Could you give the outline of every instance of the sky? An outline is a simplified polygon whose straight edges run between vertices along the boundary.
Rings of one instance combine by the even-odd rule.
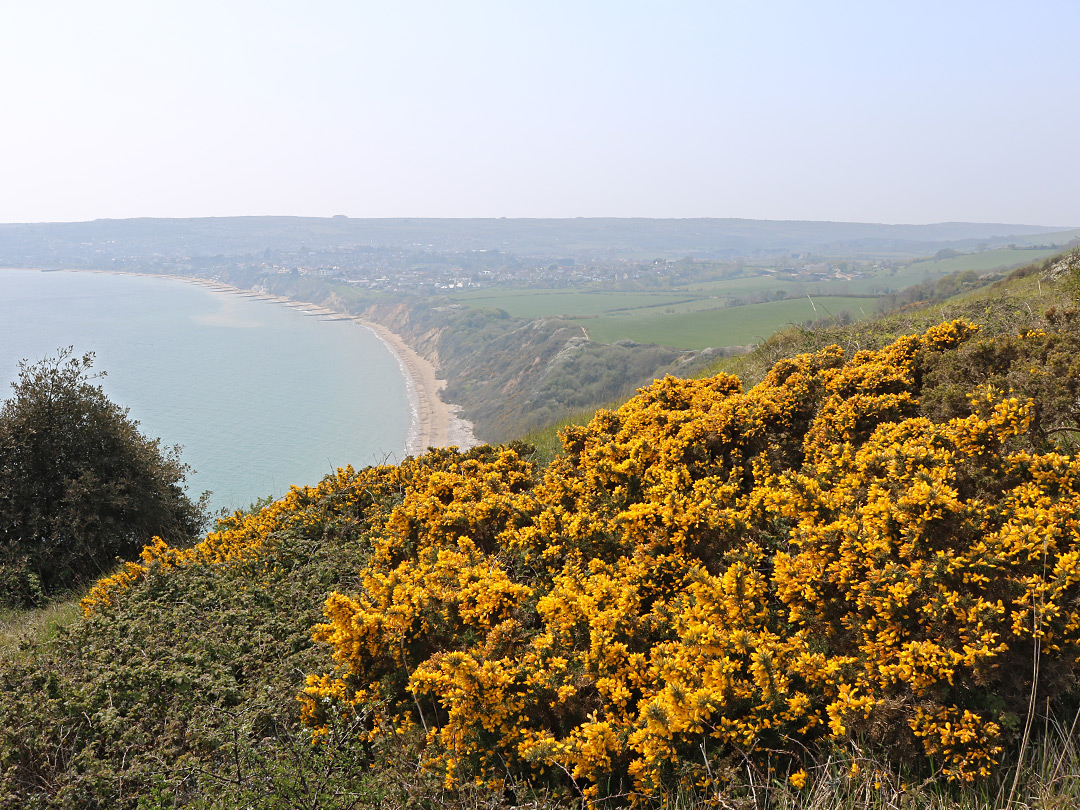
[[[277,215],[376,217],[729,217],[903,223],[958,221],[1080,226],[1080,4],[1076,0],[788,2],[597,1],[229,0],[0,0],[0,222],[82,221],[100,218]]]

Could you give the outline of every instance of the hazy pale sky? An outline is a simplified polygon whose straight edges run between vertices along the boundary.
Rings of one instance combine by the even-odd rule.
[[[1080,1],[991,1],[727,2],[452,1],[275,0],[0,0],[0,222],[265,214],[447,217],[698,216],[920,223],[954,220],[1080,226]]]

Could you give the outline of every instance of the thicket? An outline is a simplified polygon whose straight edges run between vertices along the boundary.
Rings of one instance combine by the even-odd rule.
[[[159,441],[144,436],[125,410],[108,400],[92,373],[93,355],[73,356],[71,348],[33,364],[21,362],[18,380],[12,383],[13,395],[0,406],[0,602],[11,605],[37,604],[55,593],[89,583],[114,566],[117,557],[130,558],[157,535],[176,545],[193,539],[204,526],[203,505],[191,502],[182,487],[189,468],[181,462],[179,448],[163,448]]]
[[[326,594],[334,589],[354,589],[367,552],[356,504],[343,497],[343,473],[316,487],[295,488],[284,499],[251,514],[238,514],[222,522],[198,546],[181,550],[157,542],[119,572],[139,581],[113,605],[103,605],[46,640],[27,638],[0,662],[0,808],[196,808],[276,807],[347,808],[371,791],[360,779],[368,764],[367,754],[312,748],[310,732],[300,727],[296,696],[305,673],[323,659],[310,638]],[[357,735],[343,722],[331,734],[342,745]]]
[[[944,354],[971,337],[976,328],[958,321],[848,359],[835,347],[779,363],[762,383],[745,393],[733,377],[659,381],[616,411],[601,411],[587,427],[565,432],[565,451],[535,484],[526,461],[509,448],[486,465],[475,461],[413,481],[382,527],[372,527],[373,553],[356,596],[332,595],[315,637],[331,645],[339,670],[310,677],[304,717],[319,730],[330,707],[350,706],[373,718],[372,734],[416,724],[427,732],[432,761],[451,785],[460,780],[518,778],[554,789],[568,784],[585,796],[655,800],[678,785],[700,785],[742,758],[803,781],[806,766],[830,746],[869,746],[882,756],[933,762],[947,778],[967,781],[990,773],[1023,724],[1030,702],[1054,701],[1073,689],[1080,644],[1080,553],[1075,516],[1080,508],[1080,467],[1033,432],[1033,403],[991,386],[978,387],[946,422],[920,413],[920,389]],[[1045,352],[1049,336],[1027,332],[1015,340]]]
[[[889,292],[879,297],[875,305],[877,313],[885,313],[904,308],[944,301],[956,295],[974,290],[1003,278],[1000,274],[990,274],[980,275],[976,270],[965,270],[943,276],[935,280],[927,280],[898,291]]]
[[[491,441],[508,441],[538,427],[548,425],[584,408],[594,408],[630,396],[639,387],[668,372],[688,373],[687,354],[656,345],[598,344],[585,338],[579,325],[555,318],[528,320],[508,317],[500,310],[478,310],[459,305],[436,305],[432,302],[409,305],[369,303],[366,308],[354,310],[395,330],[429,357],[437,357],[440,368],[449,381],[445,394],[448,400],[462,405],[463,415],[475,423],[479,435]]]
[[[582,800],[661,807],[754,806],[779,797],[789,807],[834,789],[856,805],[883,791],[902,805],[926,785],[984,786],[999,806],[1010,791],[1000,774],[1044,728],[1068,741],[1076,695],[1080,648],[1080,469],[1077,458],[1080,316],[1066,301],[1037,315],[1025,306],[1019,329],[985,303],[986,329],[958,320],[888,340],[870,351],[828,345],[776,362],[749,391],[731,376],[656,382],[623,406],[563,432],[563,452],[543,469],[524,445],[433,451],[399,465],[344,471],[260,509],[230,518],[190,549],[152,542],[139,559],[97,584],[82,603],[86,616],[51,640],[29,642],[0,662],[0,807],[197,807],[556,806]],[[1037,762],[1060,802],[1079,758],[1046,747]]]

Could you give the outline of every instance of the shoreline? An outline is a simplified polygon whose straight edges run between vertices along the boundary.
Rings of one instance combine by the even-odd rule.
[[[456,446],[461,450],[466,450],[481,443],[474,436],[472,423],[458,415],[460,406],[444,402],[438,395],[447,382],[438,378],[434,365],[409,346],[402,337],[381,324],[315,304],[240,288],[221,282],[179,275],[91,269],[64,269],[69,272],[101,273],[171,279],[196,284],[214,291],[278,303],[299,310],[303,314],[329,320],[349,320],[373,333],[387,348],[396,359],[404,380],[411,411],[410,426],[402,456],[415,456],[426,452],[427,448]]]
[[[455,446],[463,451],[479,444],[473,433],[473,425],[458,415],[460,406],[446,403],[438,395],[447,382],[438,378],[433,364],[413,350],[398,334],[375,322],[356,317],[354,321],[359,325],[370,330],[382,341],[396,358],[403,373],[414,418],[405,450],[406,455],[420,455],[430,447],[444,447]]]
[[[306,315],[319,316],[327,320],[349,320],[370,331],[382,342],[396,359],[404,380],[411,411],[410,426],[402,456],[415,456],[426,452],[429,447],[445,447],[454,446],[463,451],[480,443],[474,436],[472,423],[458,416],[459,406],[446,403],[438,395],[447,382],[438,378],[433,364],[410,347],[402,337],[381,324],[312,303],[236,287],[222,282],[175,275],[127,273],[187,281],[214,290],[279,303],[296,309]]]

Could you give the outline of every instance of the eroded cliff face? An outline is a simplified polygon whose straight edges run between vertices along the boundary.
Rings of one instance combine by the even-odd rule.
[[[695,355],[655,346],[597,344],[587,339],[578,325],[561,319],[516,320],[500,310],[478,310],[458,305],[443,305],[415,302],[389,302],[370,305],[357,314],[378,322],[398,333],[417,351],[431,361],[448,383],[442,394],[445,400],[462,406],[462,415],[475,424],[477,436],[486,441],[503,441],[584,410],[592,409],[630,395],[633,391],[681,365],[683,371],[690,370],[685,362]]]
[[[360,314],[383,325],[402,336],[416,352],[428,359],[437,368],[441,368],[439,345],[442,332],[445,327],[441,326],[426,324],[414,316],[413,307],[403,302],[370,306],[363,310]]]

